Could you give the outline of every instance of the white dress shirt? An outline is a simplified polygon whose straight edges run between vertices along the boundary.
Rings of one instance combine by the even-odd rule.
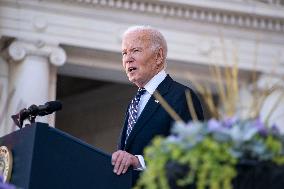
[[[146,91],[141,97],[138,106],[138,115],[137,119],[141,114],[145,107],[147,103],[160,83],[165,79],[167,75],[165,71],[166,70],[162,70],[152,78],[144,87],[146,90]],[[142,155],[135,155],[138,159],[141,166],[134,170],[138,170],[141,171],[146,169],[146,167],[144,159]]]

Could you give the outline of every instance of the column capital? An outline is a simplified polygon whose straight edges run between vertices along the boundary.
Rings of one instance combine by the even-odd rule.
[[[257,82],[257,87],[262,90],[266,90],[271,89],[274,87],[275,88],[283,88],[284,90],[284,87],[283,78],[280,76],[273,74],[275,75],[271,74],[261,74],[258,79]]]
[[[56,45],[49,45],[42,41],[32,42],[21,40],[16,40],[12,42],[8,48],[8,53],[11,58],[15,61],[19,61],[23,60],[26,56],[32,55],[36,56],[40,56],[48,58],[50,63],[56,66],[62,66],[66,61],[66,53],[64,49]]]

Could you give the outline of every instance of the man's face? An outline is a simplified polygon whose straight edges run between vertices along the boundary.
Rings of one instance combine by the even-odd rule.
[[[129,33],[123,38],[122,45],[122,58],[123,66],[128,77],[130,82],[131,81],[139,87],[144,87],[151,78],[158,73],[159,70],[157,58],[157,53],[151,46],[151,42],[149,34],[145,31],[134,31]]]

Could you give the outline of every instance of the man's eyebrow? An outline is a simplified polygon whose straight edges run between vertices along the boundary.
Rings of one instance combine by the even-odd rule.
[[[142,49],[142,47],[133,47],[129,50],[132,51],[135,49]],[[122,49],[121,53],[122,51],[122,53],[127,51],[127,49]]]
[[[138,49],[142,49],[142,47],[135,47],[131,48],[131,50]]]

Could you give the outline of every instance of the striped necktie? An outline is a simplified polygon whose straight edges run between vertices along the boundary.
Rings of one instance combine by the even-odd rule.
[[[136,95],[135,96],[132,100],[129,107],[128,112],[128,123],[127,127],[125,143],[126,143],[127,140],[134,126],[137,121],[138,115],[138,106],[141,96],[146,92],[145,88],[139,88]]]

